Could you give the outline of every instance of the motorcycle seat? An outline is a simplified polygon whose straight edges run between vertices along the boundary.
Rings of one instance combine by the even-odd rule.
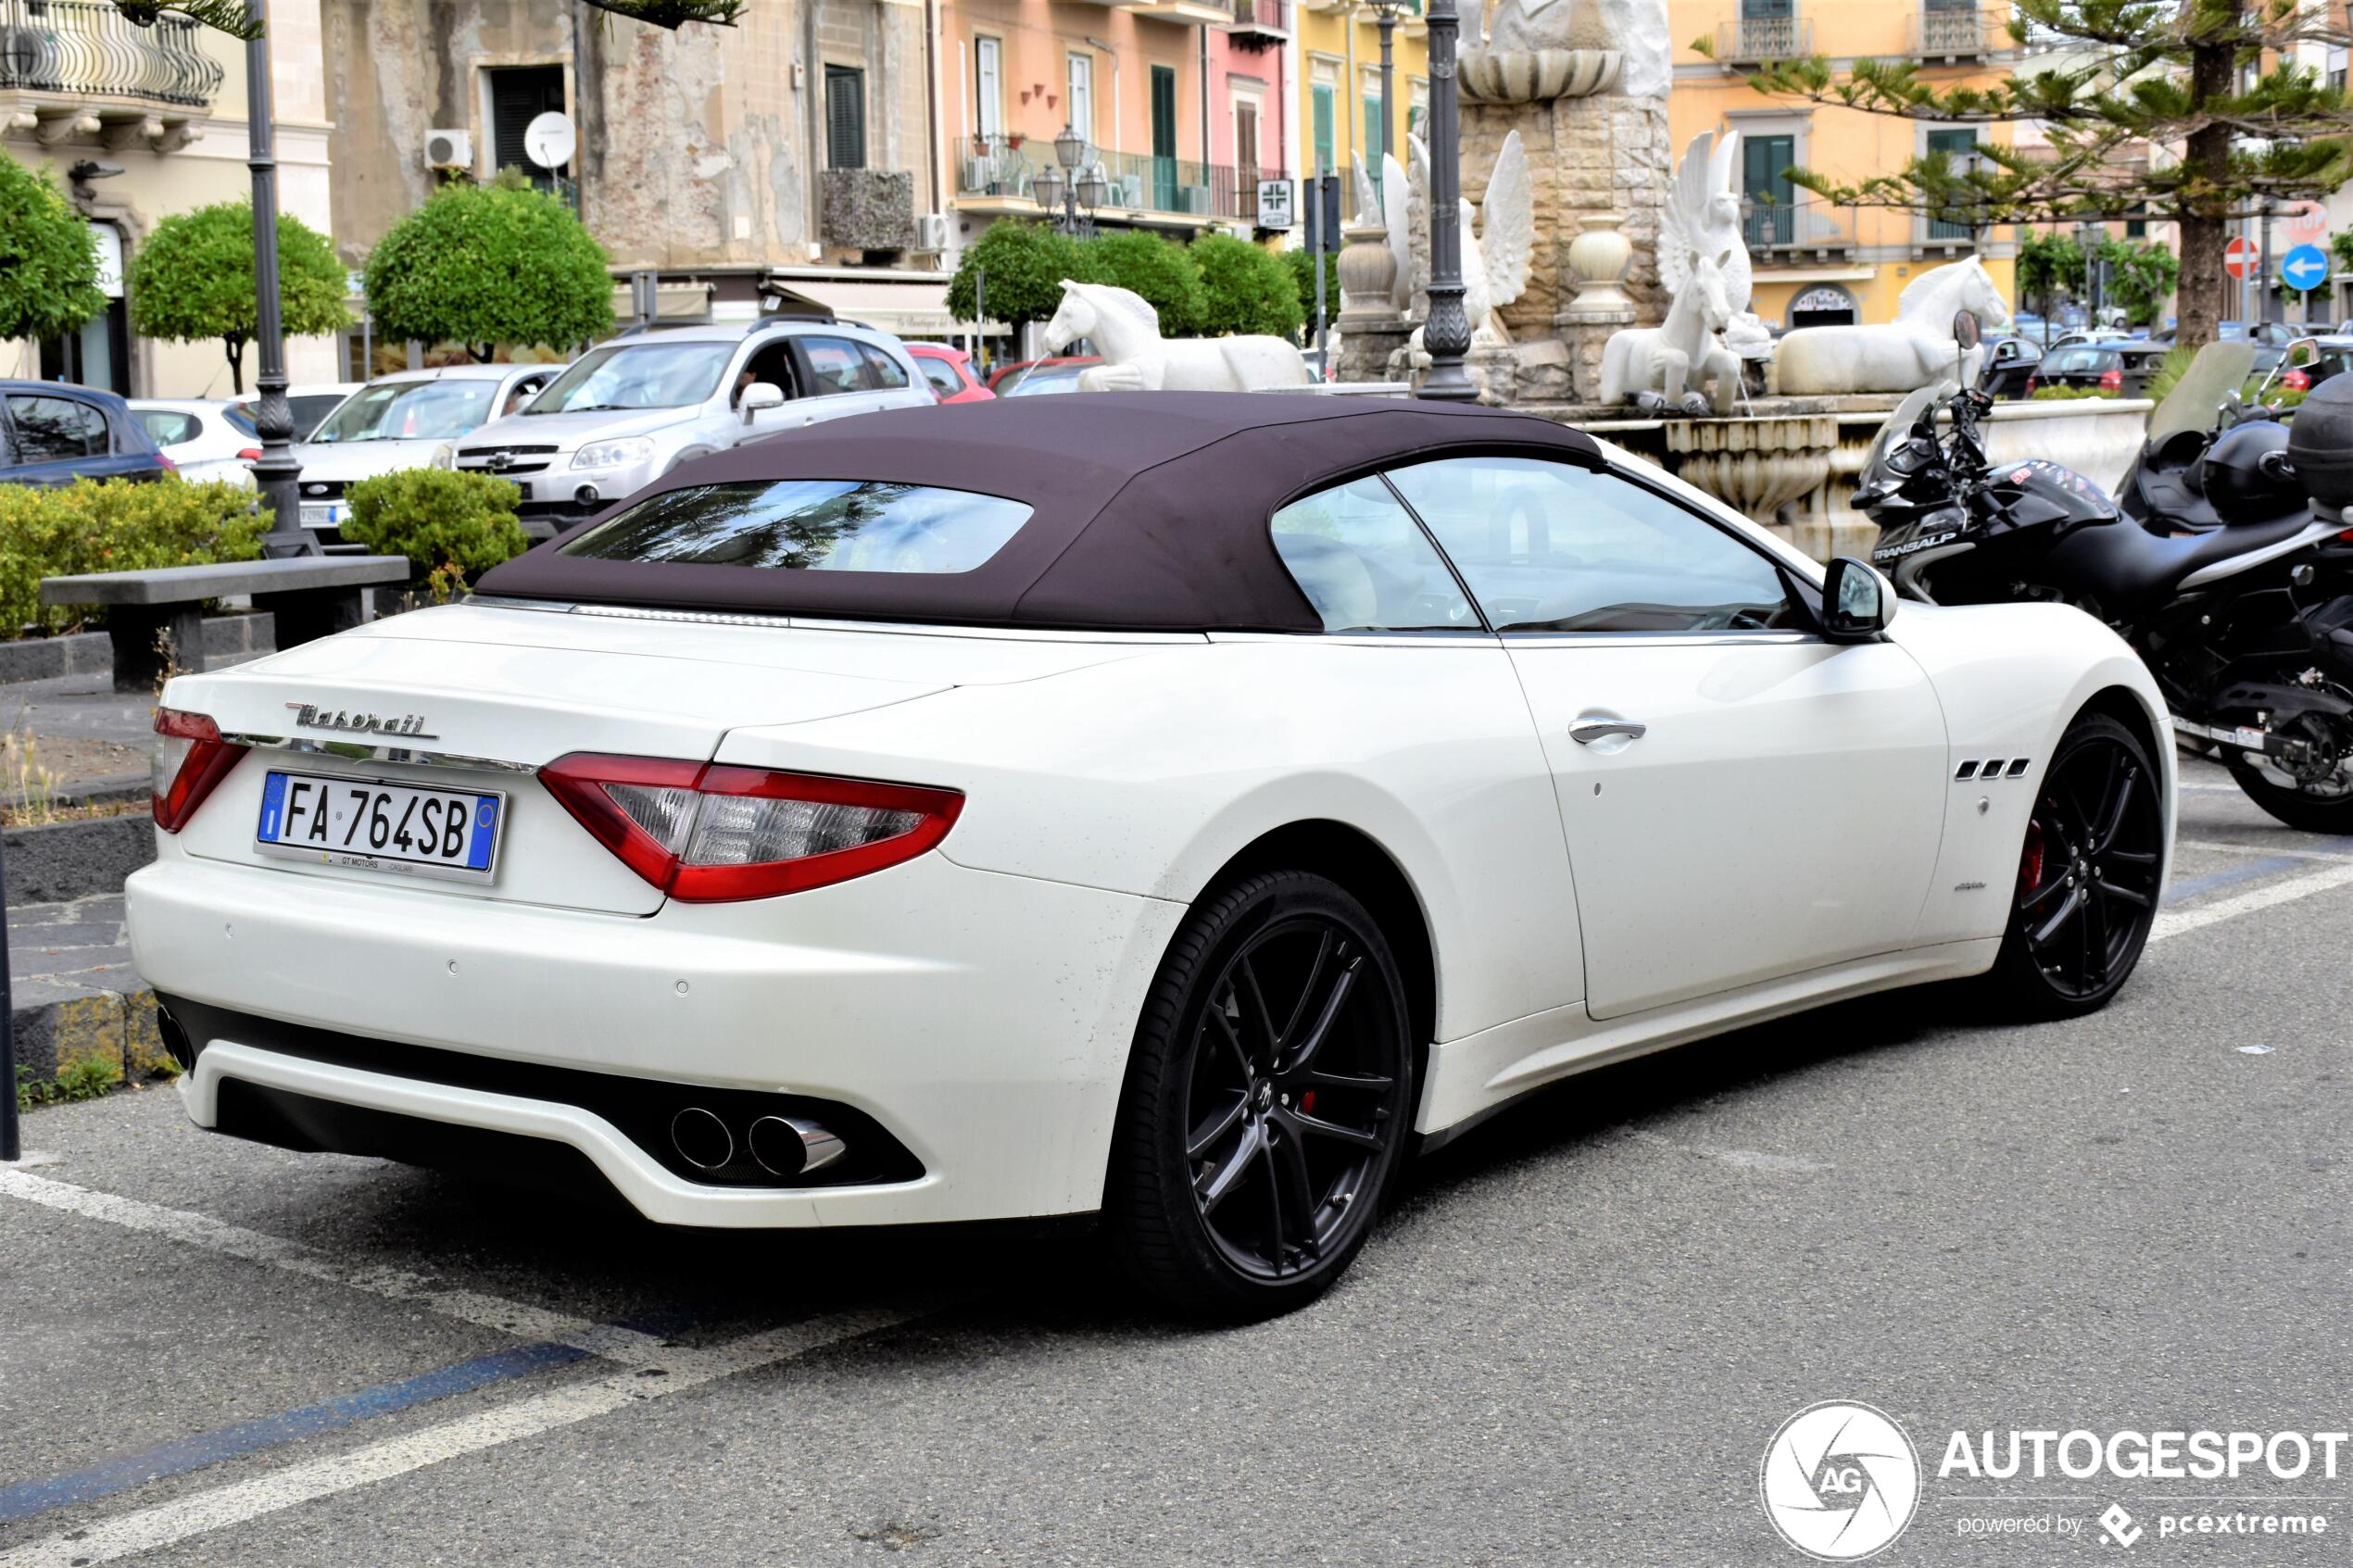
[[[2302,508],[2281,516],[2180,537],[2159,536],[2125,519],[2079,529],[2054,551],[2053,565],[2065,565],[2068,574],[2107,604],[2120,608],[2173,593],[2184,579],[2206,567],[2277,544],[2303,531],[2312,520],[2310,509]]]

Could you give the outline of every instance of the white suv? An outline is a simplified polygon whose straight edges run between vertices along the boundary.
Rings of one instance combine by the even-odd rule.
[[[522,411],[476,429],[456,449],[456,467],[508,478],[523,491],[519,512],[534,539],[551,537],[693,458],[815,422],[875,409],[931,404],[935,396],[902,344],[893,336],[849,323],[771,319],[749,328],[707,327],[659,330],[623,335],[592,349],[566,370]]]

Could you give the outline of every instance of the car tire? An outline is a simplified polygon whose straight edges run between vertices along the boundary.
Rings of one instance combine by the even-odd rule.
[[[2084,713],[2065,732],[2040,780],[2012,886],[2012,904],[1998,957],[1983,985],[2001,1011],[2043,1021],[2082,1016],[2104,1008],[2129,977],[2146,942],[2158,904],[2164,828],[2159,772],[2139,735],[2106,714]]]
[[[1403,987],[1389,942],[1362,903],[1331,880],[1290,869],[1251,875],[1205,895],[1174,936],[1143,1007],[1118,1114],[1105,1193],[1105,1225],[1117,1261],[1154,1305],[1216,1321],[1248,1322],[1298,1309],[1327,1290],[1361,1249],[1410,1144],[1417,1064]]]

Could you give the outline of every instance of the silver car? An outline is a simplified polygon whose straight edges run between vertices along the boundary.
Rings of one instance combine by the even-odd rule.
[[[522,488],[521,517],[534,539],[551,537],[691,458],[825,420],[884,408],[930,405],[936,398],[899,339],[852,323],[770,319],[751,325],[683,328],[628,333],[592,349],[571,366],[520,414],[483,427],[457,446],[456,467],[506,477]]]
[[[372,381],[345,401],[294,452],[302,470],[297,483],[302,523],[327,544],[339,543],[347,488],[357,482],[400,470],[450,463],[456,444],[484,425],[527,405],[562,369],[557,364],[458,363],[430,370],[395,373]]]

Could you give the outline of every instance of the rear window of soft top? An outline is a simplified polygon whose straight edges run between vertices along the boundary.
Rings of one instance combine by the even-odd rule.
[[[951,575],[975,570],[994,556],[1033,515],[1029,505],[1001,497],[942,487],[873,480],[793,479],[687,485],[647,497],[559,547],[559,555],[598,559],[797,570]]]

